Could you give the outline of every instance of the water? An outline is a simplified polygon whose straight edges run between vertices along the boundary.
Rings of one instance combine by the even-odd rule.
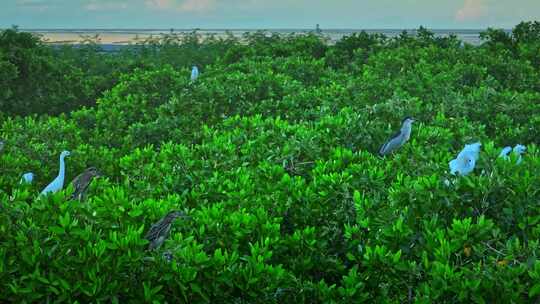
[[[202,35],[212,34],[223,38],[228,32],[236,37],[241,38],[243,34],[247,32],[252,33],[258,31],[255,29],[233,29],[229,30],[223,29],[27,29],[26,31],[41,35],[45,42],[55,44],[69,43],[74,44],[79,44],[83,36],[90,37],[99,34],[100,42],[105,49],[115,50],[118,46],[128,44],[148,38],[170,33],[183,34],[190,33],[195,30]],[[415,34],[416,30],[411,29],[322,29],[322,34],[328,37],[331,43],[340,39],[344,36],[365,31],[368,33],[376,33],[383,34],[389,37],[395,37],[405,30],[411,34]],[[443,37],[453,34],[466,43],[477,45],[481,44],[480,33],[484,30],[476,29],[437,29],[431,30],[436,36]],[[313,32],[313,29],[271,29],[265,31],[273,33],[288,34],[295,33],[300,34]]]

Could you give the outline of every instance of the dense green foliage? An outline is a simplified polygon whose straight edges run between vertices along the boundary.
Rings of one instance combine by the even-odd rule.
[[[319,36],[249,34],[242,40],[171,35],[113,54],[100,52],[97,46],[51,48],[32,35],[8,29],[0,33],[0,138],[6,142],[0,160],[0,302],[58,302],[281,303],[358,303],[363,302],[404,303],[529,303],[540,300],[540,153],[538,149],[540,124],[540,23],[521,23],[510,33],[491,29],[484,33],[482,46],[464,45],[454,37],[438,38],[422,27],[414,37],[406,34],[393,38],[363,33],[346,37],[332,46]],[[90,165],[98,168],[105,177],[92,182],[85,202],[68,200],[72,187],[43,199],[36,196],[57,174],[59,153],[66,148],[73,153],[66,160],[68,182]],[[169,238],[158,251],[148,251],[144,236],[150,225],[175,208],[185,211],[191,219],[175,221]],[[459,178],[448,175],[448,163],[467,142],[482,141],[481,159],[472,175]],[[411,141],[395,154],[381,159],[375,152],[407,114],[416,118]],[[496,158],[503,145],[527,144],[528,151],[521,164]],[[30,171],[36,174],[34,185],[19,185],[21,174]],[[198,80],[190,83],[189,68],[197,63],[202,71]],[[161,255],[168,250],[174,259],[168,263]]]

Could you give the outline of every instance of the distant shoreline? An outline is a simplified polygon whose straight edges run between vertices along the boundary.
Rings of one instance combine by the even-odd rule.
[[[22,31],[29,32],[40,36],[45,43],[52,44],[78,44],[83,43],[85,39],[95,39],[98,44],[125,45],[138,43],[150,38],[157,38],[163,35],[172,33],[181,35],[191,33],[195,31],[203,36],[208,35],[214,35],[218,37],[225,37],[228,33],[240,39],[244,33],[251,33],[262,31],[270,33],[291,34],[296,33],[300,35],[316,31],[313,29],[19,29]],[[331,42],[335,42],[345,36],[364,31],[371,34],[380,33],[392,38],[406,31],[414,36],[416,29],[322,29],[322,34],[330,39]],[[470,44],[477,45],[481,43],[480,34],[485,29],[428,29],[437,36],[447,36],[454,33],[459,39]]]
[[[22,31],[59,31],[65,32],[74,31],[86,31],[97,32],[105,31],[103,32],[112,31],[126,31],[131,32],[158,31],[167,32],[172,29],[175,31],[247,31],[251,32],[254,31],[312,31],[316,29],[312,28],[18,28]],[[414,31],[419,28],[320,28],[324,31],[397,31],[401,31],[405,30],[410,31]],[[473,31],[478,32],[487,30],[487,28],[435,28],[427,28],[428,30],[436,32],[443,31],[454,31],[458,32],[469,31]],[[502,29],[506,31],[511,31],[511,29]]]

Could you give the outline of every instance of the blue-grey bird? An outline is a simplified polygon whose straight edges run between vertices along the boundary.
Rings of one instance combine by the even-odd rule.
[[[379,151],[380,156],[384,156],[390,154],[405,144],[409,140],[411,133],[412,128],[412,124],[415,120],[411,117],[407,117],[402,121],[402,125],[400,131],[396,133],[386,142],[382,145]]]
[[[149,250],[157,249],[162,245],[168,236],[172,224],[174,220],[181,217],[184,218],[190,218],[181,211],[176,210],[168,213],[167,215],[151,226],[145,237],[149,242]]]
[[[449,164],[451,174],[456,175],[456,173],[463,176],[467,175],[473,171],[475,167],[476,161],[478,160],[481,143],[477,142],[472,144],[465,145],[464,149],[459,153],[456,159],[450,161]]]
[[[191,81],[195,81],[198,77],[199,75],[199,71],[197,67],[198,66],[194,66],[192,67],[191,76]]]
[[[31,172],[26,172],[28,173],[23,174],[20,181],[20,184],[31,184],[33,180],[34,176],[35,175]]]

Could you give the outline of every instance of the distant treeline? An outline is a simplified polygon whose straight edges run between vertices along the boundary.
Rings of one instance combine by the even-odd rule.
[[[363,32],[344,37],[334,45],[326,45],[324,37],[314,34],[291,35],[269,34],[265,32],[247,33],[242,38],[243,44],[231,34],[225,37],[207,36],[203,37],[197,32],[186,34],[173,33],[146,40],[133,47],[115,49],[115,56],[103,51],[103,47],[89,36],[82,46],[65,45],[52,47],[44,44],[34,35],[14,29],[0,31],[0,111],[5,115],[51,114],[55,115],[86,106],[93,106],[102,93],[112,88],[118,81],[121,75],[132,72],[136,69],[154,68],[169,65],[176,69],[189,67],[195,64],[203,67],[220,61],[232,63],[247,57],[282,57],[298,55],[324,59],[325,64],[335,69],[349,69],[351,62],[363,58],[367,59],[373,52],[405,45],[431,45],[448,48],[462,46],[456,36],[438,37],[421,26],[413,37],[405,32],[391,39],[381,34],[370,34]],[[535,48],[540,31],[538,22],[525,22],[516,26],[510,34],[503,30],[489,29],[480,35],[484,42],[476,52],[497,52],[503,55],[530,60],[536,68],[540,60]]]

